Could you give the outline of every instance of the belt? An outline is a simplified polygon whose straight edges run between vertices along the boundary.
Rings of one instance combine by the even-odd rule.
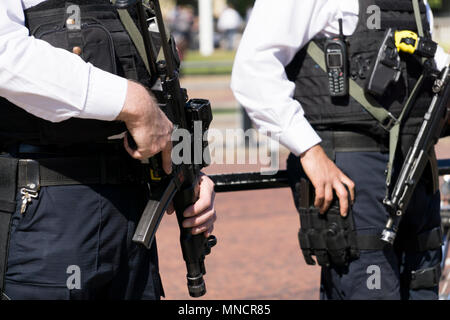
[[[94,154],[98,154],[102,153],[110,155],[115,155],[122,154],[127,156],[122,143],[122,140],[112,140],[108,143],[77,144],[66,145],[68,146],[48,145],[39,146],[27,144],[13,144],[2,150],[13,157],[22,159],[29,158],[33,159],[40,158],[70,157],[87,156]]]
[[[145,165],[138,161],[131,158],[127,159],[122,156],[109,156],[98,155],[94,156],[66,157],[31,159],[18,159],[17,188],[37,189],[44,186],[54,186],[88,184],[142,184],[149,181],[149,174],[148,165]],[[0,162],[9,160],[12,158],[0,157]]]
[[[321,145],[327,154],[331,159],[335,159],[335,152],[378,152],[385,153],[389,152],[389,144],[387,139],[378,138],[372,137],[362,133],[346,131],[317,131],[322,140]]]

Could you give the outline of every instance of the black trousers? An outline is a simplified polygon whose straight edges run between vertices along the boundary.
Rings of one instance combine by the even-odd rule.
[[[416,290],[410,290],[408,280],[408,274],[412,271],[433,267],[441,262],[442,253],[440,248],[423,252],[407,252],[401,249],[391,247],[382,251],[361,251],[360,258],[350,263],[348,268],[339,268],[334,266],[322,267],[320,295],[322,299],[438,299],[438,287]],[[382,202],[385,195],[385,171],[388,159],[388,154],[377,152],[344,152],[336,153],[335,163],[347,176],[355,182],[355,191],[356,195],[353,212],[357,234],[381,234],[388,218],[388,213]],[[405,241],[412,240],[420,234],[440,226],[440,198],[439,191],[435,194],[421,181],[416,189],[408,209],[403,219],[397,241]],[[291,155],[288,160],[288,169],[295,175],[301,172],[299,158]],[[373,285],[373,281],[375,276],[380,278],[378,285]],[[298,177],[290,177],[294,182]],[[294,198],[298,200],[298,195],[294,194]]]
[[[156,244],[149,250],[132,242],[132,238],[136,225],[148,198],[148,189],[142,185],[76,185],[66,186],[42,187],[38,198],[32,200],[24,214],[19,213],[21,203],[20,194],[17,195],[18,206],[13,216],[5,291],[11,299],[158,299],[163,295],[163,291],[159,274]]]

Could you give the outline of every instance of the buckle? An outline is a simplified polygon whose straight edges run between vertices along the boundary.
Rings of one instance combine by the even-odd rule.
[[[389,132],[397,123],[398,120],[396,119],[392,113],[388,112],[388,117],[381,123],[379,124],[383,127],[382,128]]]

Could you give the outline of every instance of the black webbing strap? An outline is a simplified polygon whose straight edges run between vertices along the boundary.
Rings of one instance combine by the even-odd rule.
[[[430,250],[432,250],[440,248],[442,244],[443,236],[441,227],[436,227],[430,231],[425,233],[420,234],[417,238],[417,241],[413,242],[413,245],[415,242],[415,244],[411,249],[414,251],[422,252]]]
[[[3,292],[5,284],[5,277],[7,264],[10,230],[12,215],[14,213],[16,205],[15,199],[16,193],[16,187],[18,160],[9,158],[2,158],[0,165],[0,295],[2,300],[7,299]]]
[[[437,227],[433,229],[415,236],[411,236],[403,237],[401,239],[408,239],[400,243],[400,238],[396,240],[396,245],[402,250],[413,252],[421,252],[438,249],[442,246],[442,231],[440,227]],[[358,234],[356,237],[357,245],[359,250],[382,250],[386,247],[386,243],[380,239],[380,234]]]
[[[127,159],[120,156],[85,156],[81,157],[49,158],[33,160],[23,159],[19,159],[18,174],[18,180],[17,184],[18,188],[28,188],[30,181],[38,180],[40,187],[49,186],[76,185],[83,184],[112,184],[135,183],[145,183],[148,178],[148,173],[145,166],[139,162]]]
[[[411,236],[401,237],[404,239],[409,239],[399,245],[406,251],[417,252],[421,252],[438,249],[442,246],[443,236],[441,227],[437,227],[433,229],[415,236]]]
[[[357,245],[359,250],[383,250],[386,246],[388,244],[380,239],[380,234],[357,234],[356,239]]]
[[[330,159],[335,159],[335,152],[378,152],[385,153],[389,152],[389,142],[385,139],[371,137],[365,134],[347,131],[317,131],[322,141],[321,145]]]

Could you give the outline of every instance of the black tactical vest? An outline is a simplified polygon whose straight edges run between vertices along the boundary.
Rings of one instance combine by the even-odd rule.
[[[57,0],[48,0],[25,11],[26,25],[30,31],[30,35],[48,42],[56,47],[65,49],[73,52],[75,47],[81,48],[80,56],[86,61],[101,69],[128,79],[139,80],[143,85],[150,86],[150,80],[144,64],[119,18],[117,11],[111,4],[109,0],[73,0],[69,1]],[[23,143],[40,146],[45,145],[56,145],[65,146],[77,143],[101,143],[106,142],[108,137],[124,132],[126,128],[124,124],[120,122],[72,118],[62,122],[54,123],[39,118],[29,113],[0,97],[0,147],[7,147],[14,144]],[[66,7],[71,4],[79,5],[81,12],[81,30],[75,31],[69,31],[66,27],[66,21],[69,17]]]
[[[306,45],[286,68],[288,78],[296,84],[294,98],[300,102],[305,112],[305,116],[317,131],[350,131],[354,131],[378,138],[385,138],[388,134],[378,123],[358,102],[351,97],[343,99],[331,98],[328,91],[328,80],[327,75],[306,52]],[[354,80],[363,88],[369,74],[371,64],[376,57],[387,29],[410,30],[417,32],[417,28],[411,0],[359,0],[360,11],[358,25],[353,35],[346,38],[348,43],[349,69],[350,77]],[[389,92],[377,100],[381,105],[397,117],[400,112],[422,71],[418,58],[402,53],[403,74],[397,84],[391,87]],[[425,81],[422,92],[416,101],[410,113],[406,117],[402,126],[401,132],[403,136],[410,136],[417,133],[425,112],[431,100],[431,81]],[[367,13],[367,8],[372,5],[377,5],[381,10],[381,29],[369,29],[367,22],[373,12]],[[425,32],[429,37],[430,29],[426,14],[426,8],[421,0],[420,9]],[[323,49],[325,38],[315,38],[314,42]]]

